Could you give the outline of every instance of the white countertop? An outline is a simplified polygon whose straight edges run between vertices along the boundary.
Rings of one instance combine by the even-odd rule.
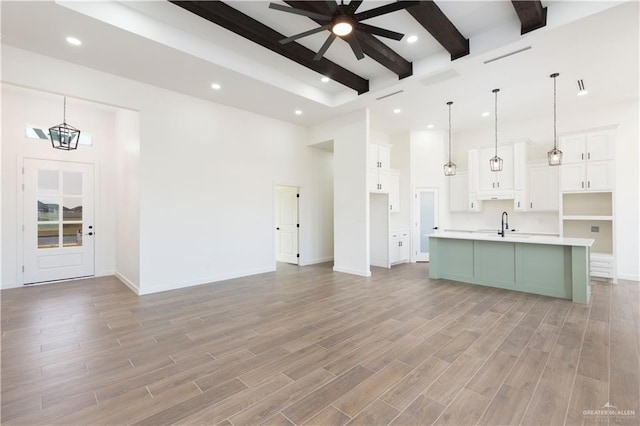
[[[574,238],[563,238],[555,236],[535,235],[526,235],[506,232],[504,237],[497,234],[485,234],[478,232],[463,232],[446,231],[430,234],[431,238],[459,239],[481,241],[487,241],[537,244],[590,247],[594,241],[593,239]]]

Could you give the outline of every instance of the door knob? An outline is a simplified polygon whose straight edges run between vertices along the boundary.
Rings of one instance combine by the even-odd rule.
[[[279,226],[278,228],[277,226],[276,230],[280,230]]]
[[[88,235],[91,236],[95,234],[92,232],[90,232],[84,235]]]
[[[439,228],[436,226],[432,228],[435,230],[436,230]]]

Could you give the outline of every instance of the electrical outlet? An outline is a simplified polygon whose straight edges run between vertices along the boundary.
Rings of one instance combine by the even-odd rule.
[[[594,233],[599,233],[599,226],[591,226],[591,232]]]

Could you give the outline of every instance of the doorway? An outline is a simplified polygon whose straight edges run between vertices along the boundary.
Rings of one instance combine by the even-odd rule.
[[[276,261],[294,264],[299,264],[299,188],[291,186],[276,186]]]
[[[94,276],[94,168],[92,164],[32,159],[25,159],[23,165],[23,218],[23,284],[30,284]]]
[[[414,224],[413,241],[414,253],[413,262],[429,262],[429,235],[433,234],[438,228],[438,192],[437,188],[417,188],[415,192]]]

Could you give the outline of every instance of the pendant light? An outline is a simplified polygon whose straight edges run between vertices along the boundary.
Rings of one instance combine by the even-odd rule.
[[[447,102],[449,110],[449,160],[444,166],[444,172],[445,176],[454,176],[456,173],[456,164],[451,161],[451,131],[452,133],[451,126],[451,105],[454,103],[451,101]]]
[[[553,78],[554,88],[554,109],[553,113],[554,121],[554,148],[548,152],[548,164],[551,166],[558,166],[562,164],[562,159],[563,155],[562,151],[557,149],[557,111],[556,113],[557,100],[556,79],[559,75],[559,73],[554,73],[550,75],[550,78]]]
[[[66,123],[66,97],[64,97],[63,116],[63,123],[49,128],[49,133],[53,148],[64,150],[75,150],[77,147],[81,131]]]
[[[494,112],[495,118],[495,156],[489,160],[490,167],[491,171],[495,172],[502,171],[503,167],[503,160],[498,155],[497,151],[498,131],[497,105],[498,92],[501,90],[499,89],[493,89],[492,91],[495,95],[495,114]]]

